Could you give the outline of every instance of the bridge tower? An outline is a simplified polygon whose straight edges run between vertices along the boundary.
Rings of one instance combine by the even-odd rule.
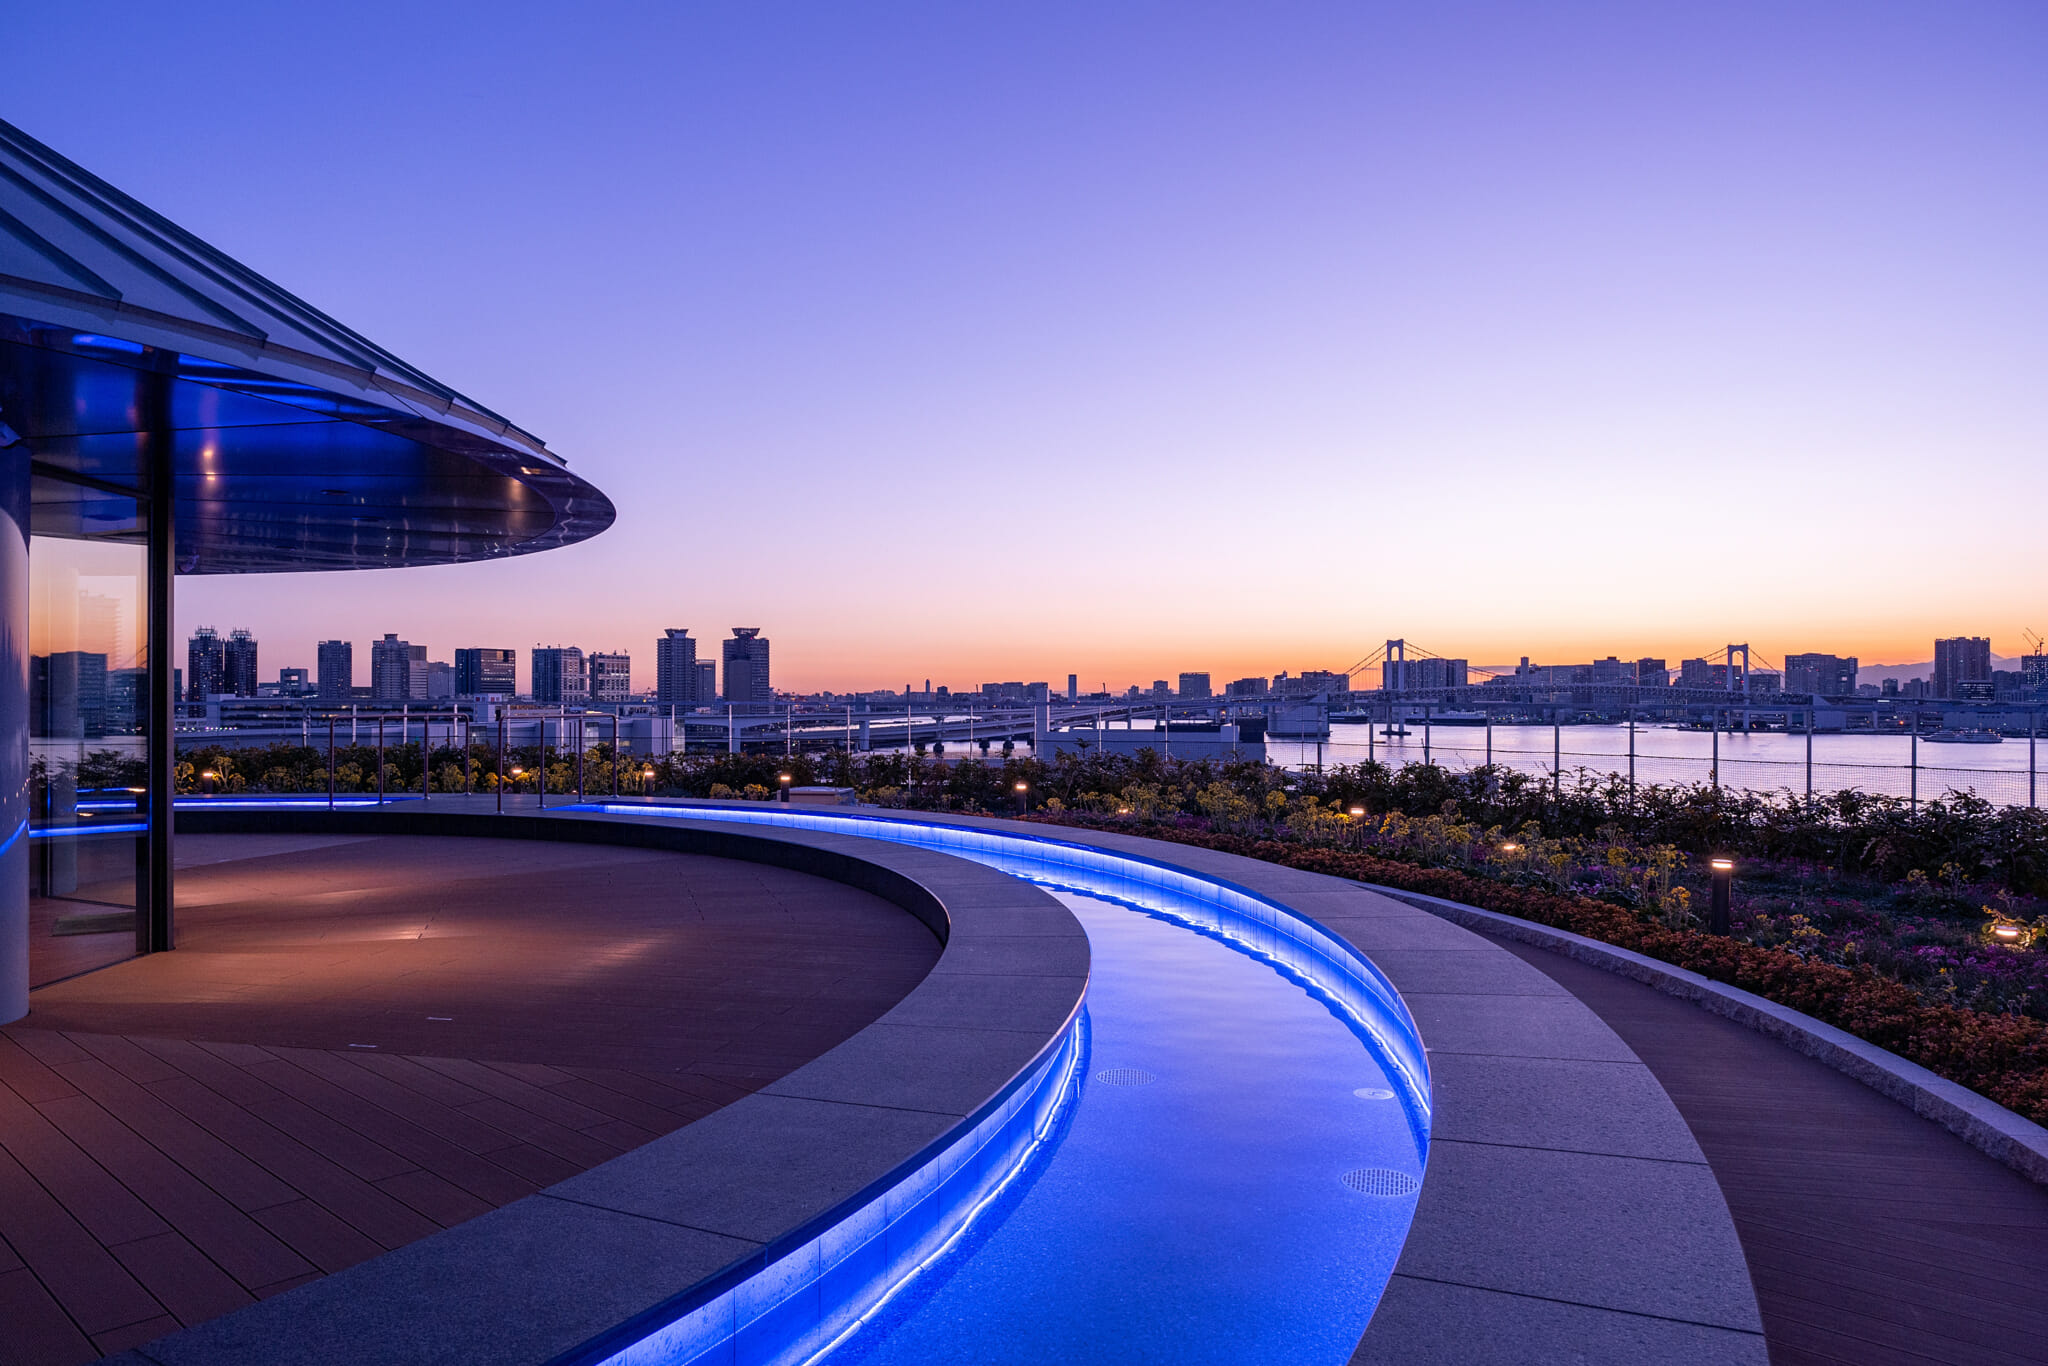
[[[1406,669],[1405,640],[1387,640],[1382,670],[1382,690],[1406,691],[1408,683]]]
[[[1750,647],[1747,643],[1726,645],[1726,674],[1728,691],[1733,692],[1740,690],[1747,702],[1750,692]],[[1741,660],[1738,689],[1736,658],[1739,653]]]

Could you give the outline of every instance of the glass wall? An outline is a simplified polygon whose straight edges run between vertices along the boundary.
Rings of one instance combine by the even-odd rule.
[[[33,526],[69,534],[31,536],[29,544],[29,742],[31,798],[29,841],[29,979],[35,987],[131,956],[137,949],[137,913],[148,888],[145,796],[149,604],[145,502],[110,485],[74,484],[39,466],[32,484]]]

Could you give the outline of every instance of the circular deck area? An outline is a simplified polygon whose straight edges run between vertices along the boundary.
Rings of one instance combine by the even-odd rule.
[[[894,903],[837,882],[770,866],[672,852],[545,842],[400,836],[191,835],[180,839],[180,947],[35,991],[30,1016],[0,1034],[0,1315],[25,1362],[89,1361],[420,1238],[603,1162],[772,1082],[859,1032],[916,986],[940,956],[933,931]]]

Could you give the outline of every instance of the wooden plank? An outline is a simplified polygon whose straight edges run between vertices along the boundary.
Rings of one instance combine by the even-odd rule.
[[[402,1246],[434,1231],[433,1223],[253,1113],[223,1099],[193,1079],[181,1077],[178,1081],[157,1083],[151,1091],[300,1193],[312,1199],[388,1249]]]
[[[693,1116],[685,1115],[668,1108],[651,1104],[583,1079],[573,1077],[547,1089],[552,1093],[576,1102],[611,1119],[628,1122],[651,1134],[657,1135],[669,1132],[687,1123]]]
[[[103,1355],[60,1307],[32,1271],[20,1269],[0,1273],[0,1325],[4,1325],[4,1333],[0,1333],[0,1350],[26,1366],[70,1366],[92,1362]]]
[[[0,1030],[0,1086],[5,1086],[30,1103],[77,1094],[74,1088],[26,1050],[13,1036],[12,1030]]]
[[[132,1190],[147,1199],[152,1209],[244,1286],[250,1289],[312,1272],[313,1267],[221,1195],[108,1114],[89,1098],[81,1096],[45,1104],[41,1112]]]
[[[100,1242],[109,1244],[164,1232],[168,1227],[151,1209],[38,1112],[6,1088],[0,1086],[0,1145]]]
[[[279,1056],[337,1087],[397,1115],[473,1153],[485,1153],[515,1141],[515,1137],[387,1079],[324,1050],[279,1049]]]
[[[10,1157],[0,1153],[0,1211],[4,1211],[6,1238],[10,1245],[82,1332],[89,1336],[160,1315],[164,1308],[117,1262],[99,1242]]]
[[[190,1041],[153,1038],[137,1038],[135,1044],[177,1069],[178,1073],[198,1080],[216,1092],[238,1104],[252,1106],[280,1098],[280,1094],[252,1074],[247,1068],[232,1063]]]
[[[181,1326],[175,1316],[163,1315],[139,1323],[128,1325],[116,1330],[94,1335],[93,1344],[95,1351],[105,1355],[113,1355],[145,1344],[176,1330]]]
[[[255,1217],[278,1238],[325,1273],[329,1274],[368,1259],[387,1249],[312,1200],[302,1199],[256,1211]]]
[[[168,1233],[116,1246],[110,1249],[123,1266],[183,1325],[195,1324],[254,1301],[252,1295],[180,1234]]]
[[[494,1098],[571,1130],[581,1130],[603,1123],[612,1116],[579,1104],[574,1101],[471,1060],[421,1057],[413,1060],[422,1066],[471,1086],[485,1097]]]
[[[292,1200],[299,1194],[225,1143],[171,1108],[156,1096],[96,1061],[69,1064],[58,1070],[109,1113],[240,1208],[247,1212]]]
[[[405,1118],[357,1096],[282,1059],[273,1059],[269,1067],[253,1069],[271,1084],[313,1110],[354,1129],[490,1206],[502,1205],[531,1193],[538,1187],[477,1154]]]
[[[140,1083],[169,1079],[179,1075],[178,1069],[146,1051],[127,1037],[70,1032],[65,1037],[127,1079]]]
[[[443,1227],[449,1227],[488,1212],[493,1205],[429,1171],[415,1169],[376,1182],[379,1188]]]
[[[29,1055],[46,1067],[53,1069],[65,1064],[92,1060],[92,1055],[57,1031],[16,1025],[8,1028],[8,1036]]]
[[[582,1170],[608,1160],[624,1150],[617,1145],[565,1127],[501,1100],[487,1099],[465,1108],[464,1113],[479,1118],[527,1143],[559,1156]]]

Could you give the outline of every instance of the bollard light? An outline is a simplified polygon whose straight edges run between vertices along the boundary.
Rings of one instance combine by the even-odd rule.
[[[1018,781],[1013,785],[1016,794],[1018,811],[1020,815],[1025,813],[1026,807],[1028,784],[1023,781]]]
[[[785,772],[778,775],[780,785],[781,799],[784,804],[788,804],[790,800],[790,786],[792,782],[792,775]]]
[[[1729,935],[1731,922],[1733,860],[1728,858],[1715,858],[1710,861],[1711,879],[1711,895],[1709,929],[1712,934]]]

